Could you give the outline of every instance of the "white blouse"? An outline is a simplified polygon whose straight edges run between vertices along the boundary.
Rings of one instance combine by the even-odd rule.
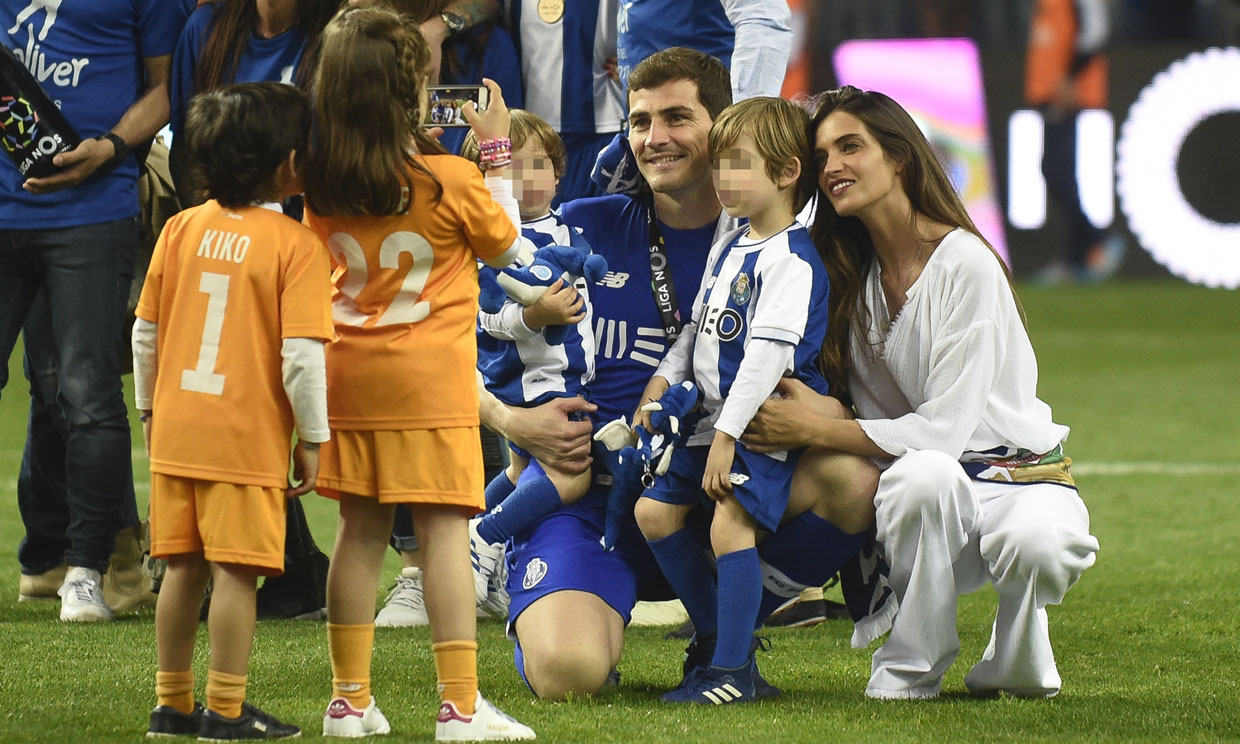
[[[937,450],[959,460],[964,452],[979,452],[1002,446],[1046,453],[1067,438],[1070,428],[1052,422],[1050,407],[1036,396],[1037,370],[1035,355],[1005,275],[996,257],[978,237],[961,228],[948,233],[931,255],[923,271],[906,293],[907,301],[891,322],[880,282],[881,272],[876,260],[862,288],[859,304],[870,312],[868,328],[851,339],[852,365],[850,384],[861,427],[876,445],[896,457],[917,450]]]

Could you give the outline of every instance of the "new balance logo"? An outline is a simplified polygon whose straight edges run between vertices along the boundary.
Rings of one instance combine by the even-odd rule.
[[[611,288],[620,288],[624,286],[630,274],[626,272],[620,272],[608,271],[602,279],[597,282],[597,284]]]
[[[742,693],[730,683],[724,683],[726,684],[703,691],[702,695],[716,705],[721,705],[732,701],[742,697]]]
[[[749,476],[743,474],[733,473],[729,473],[729,482],[733,485],[744,485],[749,480]]]

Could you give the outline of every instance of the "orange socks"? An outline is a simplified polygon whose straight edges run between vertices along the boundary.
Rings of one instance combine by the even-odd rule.
[[[194,706],[193,690],[194,684],[194,675],[192,670],[171,672],[165,671],[157,671],[155,689],[157,697],[157,706],[167,706],[186,714],[192,713]]]
[[[329,650],[333,675],[333,697],[345,698],[353,708],[361,710],[369,705],[371,696],[370,673],[374,631],[374,623],[351,625],[334,624],[327,623]]]
[[[477,663],[477,641],[458,640],[433,643],[432,647],[437,675],[440,695],[443,700],[453,703],[459,712],[467,716],[472,715],[475,711],[475,703],[478,690]]]
[[[247,679],[246,675],[236,675],[214,670],[208,670],[207,687],[206,685],[207,708],[226,718],[235,719],[241,715],[242,705],[245,700]]]

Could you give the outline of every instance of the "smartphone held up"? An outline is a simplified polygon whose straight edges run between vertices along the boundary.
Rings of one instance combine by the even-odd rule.
[[[428,127],[464,127],[468,126],[461,109],[465,103],[472,101],[480,111],[487,108],[489,101],[489,90],[483,86],[428,86],[428,105],[423,124]]]

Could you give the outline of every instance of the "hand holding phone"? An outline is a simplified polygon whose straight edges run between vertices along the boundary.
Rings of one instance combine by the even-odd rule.
[[[500,86],[492,80],[484,78],[483,83],[488,93],[488,104],[484,110],[466,104],[463,116],[473,129],[476,136],[480,141],[509,136],[511,118],[505,103]]]
[[[437,86],[428,86],[428,104],[422,124],[427,127],[461,127],[470,126],[462,114],[466,104],[472,103],[480,110],[486,110],[489,105],[490,91],[484,86]]]

